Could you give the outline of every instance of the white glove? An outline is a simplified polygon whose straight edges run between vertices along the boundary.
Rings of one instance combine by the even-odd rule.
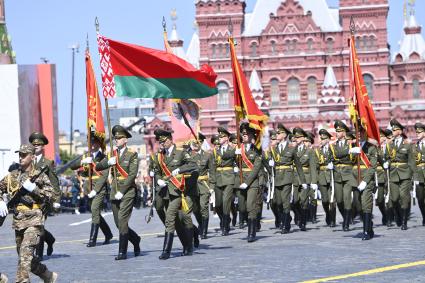
[[[269,160],[269,165],[270,167],[274,167],[275,165],[275,164],[274,160]]]
[[[161,188],[165,187],[166,186],[166,182],[164,180],[160,179],[157,181],[157,185]]]
[[[116,157],[112,157],[108,159],[108,165],[111,166],[116,164]]]
[[[234,173],[238,173],[239,171],[239,167],[234,167],[233,169]]]
[[[329,164],[328,162],[327,169],[329,170],[333,170],[334,168],[334,166],[332,162],[330,162]]]
[[[6,203],[4,201],[0,201],[0,215],[1,217],[5,217],[8,213],[8,209]]]
[[[28,179],[23,183],[23,187],[29,192],[31,192],[36,188],[36,184],[31,182],[30,179]]]
[[[247,189],[248,185],[246,183],[242,183],[239,188],[244,190]]]
[[[389,167],[389,162],[387,161],[383,163],[383,167],[384,169],[388,169]]]
[[[241,155],[241,151],[242,152],[240,148],[236,148],[235,150],[235,154],[237,155]]]
[[[90,199],[95,197],[97,194],[98,193],[94,190],[93,190],[88,194],[88,198],[90,198]]]
[[[172,176],[177,176],[179,173],[180,169],[178,168],[172,171]]]
[[[350,149],[349,152],[349,153],[354,154],[360,154],[361,150],[361,148],[359,147],[354,147]]]
[[[304,190],[308,189],[308,185],[306,184],[302,184],[302,187]]]
[[[311,184],[310,186],[313,190],[317,190],[318,189],[318,185],[316,184]]]
[[[363,181],[357,186],[359,187],[357,187],[360,192],[364,190],[366,188],[367,184],[365,181]]]
[[[419,185],[419,181],[414,181],[414,185],[417,186]]]
[[[60,203],[55,203],[57,202],[53,203],[53,208],[55,209],[59,209],[61,207]]]
[[[117,192],[114,197],[116,201],[117,200],[121,200],[123,196],[124,195],[120,192]]]
[[[155,174],[154,171],[150,171],[149,174],[150,177],[154,177]]]
[[[81,160],[81,164],[84,165],[91,164],[93,160],[92,157],[87,157]]]

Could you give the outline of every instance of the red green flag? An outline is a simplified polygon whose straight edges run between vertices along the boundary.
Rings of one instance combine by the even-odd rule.
[[[103,88],[103,95],[107,98],[118,96],[124,96],[136,98],[177,98],[181,99],[198,98],[203,98],[215,95],[218,92],[215,81],[217,76],[212,68],[208,65],[203,65],[199,70],[189,63],[175,55],[169,52],[144,47],[117,41],[98,35],[98,44],[101,60],[101,64]]]

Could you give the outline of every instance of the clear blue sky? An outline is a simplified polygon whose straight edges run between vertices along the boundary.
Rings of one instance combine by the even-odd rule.
[[[165,15],[169,26],[171,28],[170,13],[171,9],[176,8],[178,13],[177,27],[180,37],[184,39],[186,48],[193,33],[193,25],[195,9],[193,0],[157,0],[153,1],[129,0],[114,1],[110,0],[74,0],[70,1],[54,0],[5,0],[7,25],[9,33],[12,37],[12,46],[16,52],[18,64],[35,64],[41,62],[40,57],[47,57],[50,63],[56,64],[59,126],[60,130],[69,131],[70,119],[71,73],[71,50],[67,48],[74,43],[80,43],[80,52],[76,56],[74,106],[74,129],[80,129],[85,130],[86,108],[84,51],[86,43],[86,34],[89,34],[91,51],[97,75],[100,76],[94,22],[94,17],[99,16],[101,31],[106,36],[119,40],[155,48],[163,48],[161,19]],[[398,47],[398,42],[402,33],[403,0],[390,0],[389,29],[389,40],[393,53]],[[416,1],[416,13],[419,24],[424,24],[425,12],[425,1]],[[247,11],[251,12],[256,0],[247,0]],[[330,6],[338,6],[339,0],[327,0]]]

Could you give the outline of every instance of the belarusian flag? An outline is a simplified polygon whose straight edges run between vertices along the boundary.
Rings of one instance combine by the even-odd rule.
[[[103,95],[107,98],[111,98],[116,96],[124,96],[136,98],[177,98],[181,99],[198,98],[204,98],[217,94],[217,90],[215,81],[217,76],[212,68],[208,65],[203,65],[199,70],[189,63],[173,54],[164,51],[152,49],[127,43],[120,42],[98,35],[98,44],[101,60],[101,64],[103,88]]]

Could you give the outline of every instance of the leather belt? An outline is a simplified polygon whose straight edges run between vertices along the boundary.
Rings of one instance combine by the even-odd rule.
[[[219,167],[215,170],[220,171],[224,171],[233,170],[233,167]]]
[[[199,175],[198,180],[203,181],[204,180],[208,180],[209,176],[207,175],[202,175],[204,176],[200,176]]]
[[[277,171],[278,170],[287,169],[293,169],[292,165],[279,165],[281,166],[276,166]]]
[[[16,208],[17,211],[26,211],[36,209],[41,209],[41,206],[37,204],[33,204],[32,208],[29,207],[25,205],[18,205]]]

